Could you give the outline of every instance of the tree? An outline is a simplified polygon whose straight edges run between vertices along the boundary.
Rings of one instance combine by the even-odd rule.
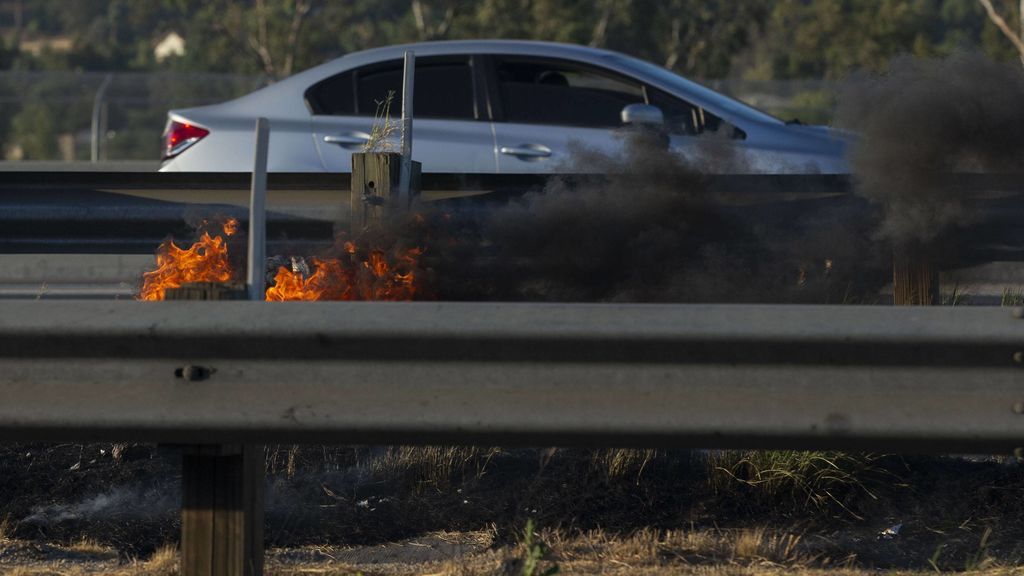
[[[661,23],[659,36],[664,39],[658,46],[657,60],[663,63],[666,68],[678,70],[684,73],[707,78],[724,76],[728,74],[735,56],[749,45],[750,41],[758,35],[771,11],[768,2],[761,0],[754,0],[742,2],[713,2],[689,0],[672,0],[665,4],[664,12],[656,21]]]
[[[445,38],[455,19],[458,2],[450,0],[443,2],[441,6],[434,6],[422,0],[411,0],[411,10],[418,34],[419,40],[429,40]]]
[[[1020,32],[1014,32],[1010,26],[996,10],[990,0],[978,0],[985,10],[990,21],[995,24],[1002,34],[1009,39],[1019,53],[1023,65],[1024,63],[1024,0],[1020,0],[1018,11]]]
[[[313,0],[256,0],[252,2],[233,0],[218,0],[204,3],[195,13],[192,23],[199,26],[190,27],[190,34],[186,39],[189,43],[198,36],[210,33],[216,34],[228,42],[197,42],[203,50],[212,50],[219,53],[240,49],[261,72],[273,79],[280,79],[293,73],[300,45],[303,41],[302,30],[308,16],[313,7]],[[251,69],[251,64],[244,67]]]

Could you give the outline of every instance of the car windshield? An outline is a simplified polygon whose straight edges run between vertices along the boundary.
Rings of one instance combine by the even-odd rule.
[[[664,68],[643,60],[619,54],[612,54],[609,58],[633,69],[637,69],[647,75],[684,94],[696,95],[705,102],[714,102],[721,112],[745,117],[756,121],[775,124],[782,123],[782,120],[746,104],[676,74]]]

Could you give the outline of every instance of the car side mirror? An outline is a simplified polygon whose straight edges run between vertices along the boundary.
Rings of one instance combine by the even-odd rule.
[[[660,108],[652,105],[642,104],[629,104],[622,109],[621,114],[622,124],[646,127],[654,127],[661,128],[664,124],[664,115]]]

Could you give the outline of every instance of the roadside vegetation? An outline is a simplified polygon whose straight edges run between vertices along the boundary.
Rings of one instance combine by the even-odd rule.
[[[701,451],[415,447],[356,448],[282,445],[267,447],[266,531],[269,574],[525,574],[772,574],[786,571],[860,573],[881,569],[898,572],[971,571],[1008,574],[1024,565],[1024,469],[1011,457],[911,457],[833,452]],[[175,574],[176,561],[178,482],[175,454],[148,446],[127,446],[118,462],[110,454],[110,445],[7,445],[0,458],[0,571],[22,570],[22,574]]]

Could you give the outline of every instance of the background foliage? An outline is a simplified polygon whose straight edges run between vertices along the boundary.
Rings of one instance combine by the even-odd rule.
[[[152,70],[159,69],[285,75],[352,51],[407,41],[490,37],[521,38],[579,43],[619,50],[663,64],[684,74],[704,78],[837,78],[857,67],[880,68],[894,55],[908,52],[917,55],[945,54],[960,46],[978,47],[1000,59],[1014,58],[1014,50],[998,33],[976,0],[628,0],[149,0],[142,2],[128,0],[22,0],[22,18],[18,31],[7,14],[7,36],[0,66],[7,69]],[[12,49],[13,36],[63,35],[72,38],[74,48],[68,53],[31,55]],[[157,64],[151,51],[156,41],[172,30],[185,37],[188,49],[183,57]],[[1009,21],[1018,21],[1014,0],[995,0]]]
[[[1012,46],[990,22],[978,0],[533,0],[146,0],[0,0],[0,70],[8,72],[59,71],[82,72],[96,71],[190,73],[221,73],[273,81],[346,53],[372,47],[419,40],[497,37],[571,42],[618,50],[656,62],[690,77],[723,82],[766,81],[809,79],[835,81],[857,69],[880,70],[896,55],[941,56],[960,48],[976,48],[1001,61],[1019,57]],[[14,144],[23,158],[49,158],[58,153],[57,135],[75,133],[76,156],[81,156],[83,126],[63,105],[36,96],[46,85],[18,89],[0,84],[0,133],[8,157]],[[830,98],[825,90],[814,88],[793,91],[775,110],[800,115],[804,121],[827,121]],[[203,92],[202,83],[161,81],[161,109],[203,102],[189,91]],[[172,30],[186,39],[186,54],[157,62],[154,46]],[[132,158],[133,145],[141,147],[135,157],[154,158],[156,144],[145,134],[111,146]],[[150,131],[162,128],[160,113],[111,111],[110,122],[156,122]],[[71,49],[21,50],[26,41],[62,37]],[[1016,0],[993,0],[1008,22],[1020,22]],[[251,89],[252,83],[231,81],[215,95],[231,97]],[[83,90],[83,97],[68,107],[90,111],[93,94]],[[152,91],[132,97],[153,99]]]

